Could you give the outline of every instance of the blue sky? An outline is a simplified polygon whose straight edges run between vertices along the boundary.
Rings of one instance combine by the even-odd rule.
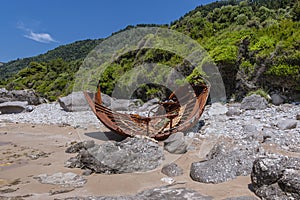
[[[7,62],[11,60],[33,56],[46,52],[58,46],[70,43],[79,40],[88,39],[103,38],[108,37],[112,33],[124,28],[128,25],[145,24],[168,24],[182,16],[189,11],[200,5],[204,5],[213,1],[211,0],[140,0],[44,0],[1,0],[0,22],[1,33],[0,42],[0,62]]]

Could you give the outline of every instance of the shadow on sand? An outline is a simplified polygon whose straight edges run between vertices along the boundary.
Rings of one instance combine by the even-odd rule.
[[[110,132],[91,132],[85,133],[85,135],[92,138],[93,139],[95,139],[105,141],[113,140],[114,141],[118,141],[118,142],[123,140],[127,137],[119,135],[115,133],[108,131]]]

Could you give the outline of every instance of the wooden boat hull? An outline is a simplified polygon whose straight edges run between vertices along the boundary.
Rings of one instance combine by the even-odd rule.
[[[123,114],[112,110],[102,105],[101,91],[98,83],[98,88],[94,98],[86,92],[84,92],[85,97],[92,110],[100,121],[110,130],[121,135],[132,137],[137,135],[150,137],[159,140],[163,140],[173,133],[178,132],[184,132],[193,127],[197,124],[204,110],[208,98],[210,87],[206,85],[193,86],[193,92],[189,92],[182,88],[172,93],[169,98],[170,101],[162,102],[161,105],[166,109],[166,115],[161,115],[149,117],[145,117],[135,114]],[[185,103],[181,106],[176,98],[176,93],[181,93],[183,97],[181,100]]]

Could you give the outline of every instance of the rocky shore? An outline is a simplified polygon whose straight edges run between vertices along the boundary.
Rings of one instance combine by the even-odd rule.
[[[48,126],[65,129],[69,129],[67,135],[63,134],[64,138],[60,148],[55,150],[57,155],[63,155],[57,170],[50,164],[53,168],[46,173],[34,174],[29,182],[34,180],[43,185],[53,185],[58,188],[47,191],[46,199],[52,199],[53,195],[59,199],[194,199],[300,199],[300,105],[290,104],[283,104],[277,105],[269,104],[259,96],[253,95],[246,98],[240,103],[233,103],[225,104],[215,103],[207,105],[199,123],[199,126],[185,133],[175,133],[167,141],[157,142],[144,138],[128,138],[124,140],[114,140],[106,141],[89,137],[92,129],[100,135],[108,132],[90,110],[74,112],[66,112],[59,103],[42,104],[34,106],[31,112],[23,112],[16,114],[0,114],[0,123],[1,151],[5,154],[10,144],[23,146],[22,140],[17,144],[19,133],[9,130],[28,124],[33,127]],[[110,181],[110,177],[119,176],[125,180],[134,180],[135,172],[139,172],[139,178],[147,180],[148,186],[141,186],[130,194],[114,192],[110,195],[103,190],[100,194],[96,192],[82,193],[82,188],[92,187],[88,184],[100,178]],[[40,194],[28,190],[25,195],[17,191],[25,191],[3,182],[0,186],[0,196],[4,199],[14,199],[17,195],[21,199],[38,199]],[[14,159],[10,159],[3,154],[0,161],[0,175],[16,168],[5,167],[5,163],[13,163]],[[240,185],[242,193],[237,193],[232,184],[236,181],[240,181],[244,176],[249,182]],[[213,190],[220,187],[226,188],[229,195],[225,197]],[[37,151],[28,155],[41,155],[36,158],[46,159],[45,157],[53,154]],[[53,137],[55,136],[47,133],[52,130],[45,130],[38,134]],[[74,132],[84,133],[84,137],[76,138]],[[46,168],[43,164],[38,171],[42,172]],[[32,146],[42,141],[37,142],[32,138]],[[116,184],[111,177],[111,187]],[[117,188],[109,188],[116,192]],[[66,172],[57,171],[59,169]]]

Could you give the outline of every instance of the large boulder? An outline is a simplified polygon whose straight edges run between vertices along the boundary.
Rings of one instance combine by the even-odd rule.
[[[68,112],[72,112],[87,111],[91,109],[88,104],[83,92],[72,92],[72,93],[64,97],[59,98],[58,101],[60,105],[63,109],[64,110]],[[107,107],[111,105],[111,100],[112,102],[112,98],[105,94],[101,94],[103,105],[107,106]],[[89,94],[93,100],[94,96],[92,93]]]
[[[287,157],[276,155],[269,155],[256,159],[253,165],[251,176],[252,184],[254,191],[256,195],[263,199],[269,200],[278,199],[300,199],[300,158],[295,158]]]
[[[8,102],[0,103],[0,114],[13,114],[20,113],[26,110],[27,106],[28,106],[28,102],[27,101],[23,102],[25,101],[11,101],[13,102]]]
[[[85,98],[83,93],[81,92],[73,92],[67,96],[59,98],[58,101],[60,105],[65,111],[70,112],[83,111],[90,110],[90,108]]]
[[[0,88],[0,103],[6,102],[17,101],[25,101],[29,103],[27,104],[33,105],[37,105],[42,103],[46,103],[46,100],[43,98],[39,97],[39,95],[35,92],[32,90],[13,90],[9,91],[4,88]]]
[[[195,181],[203,183],[214,183],[212,184],[220,183],[234,179],[238,176],[248,176],[251,172],[251,166],[257,155],[255,152],[259,152],[258,147],[256,143],[245,145],[240,145],[232,143],[224,142],[219,142],[214,146],[207,156],[205,161],[196,162],[192,163],[190,173],[191,178]]]
[[[143,172],[155,169],[161,164],[164,158],[163,149],[156,143],[148,139],[134,137],[136,138],[128,138],[120,142],[110,141],[100,145],[92,143],[85,142],[85,144],[76,143],[76,147],[72,148],[78,151],[78,147],[82,147],[77,156],[68,160],[65,165],[72,168],[75,167],[80,168],[89,169],[96,173],[115,174],[138,172]],[[74,152],[70,150],[69,152]]]
[[[265,98],[262,97],[258,95],[254,94],[250,95],[252,96],[248,96],[243,99],[241,105],[241,109],[248,110],[263,110],[267,108],[268,104]]]

